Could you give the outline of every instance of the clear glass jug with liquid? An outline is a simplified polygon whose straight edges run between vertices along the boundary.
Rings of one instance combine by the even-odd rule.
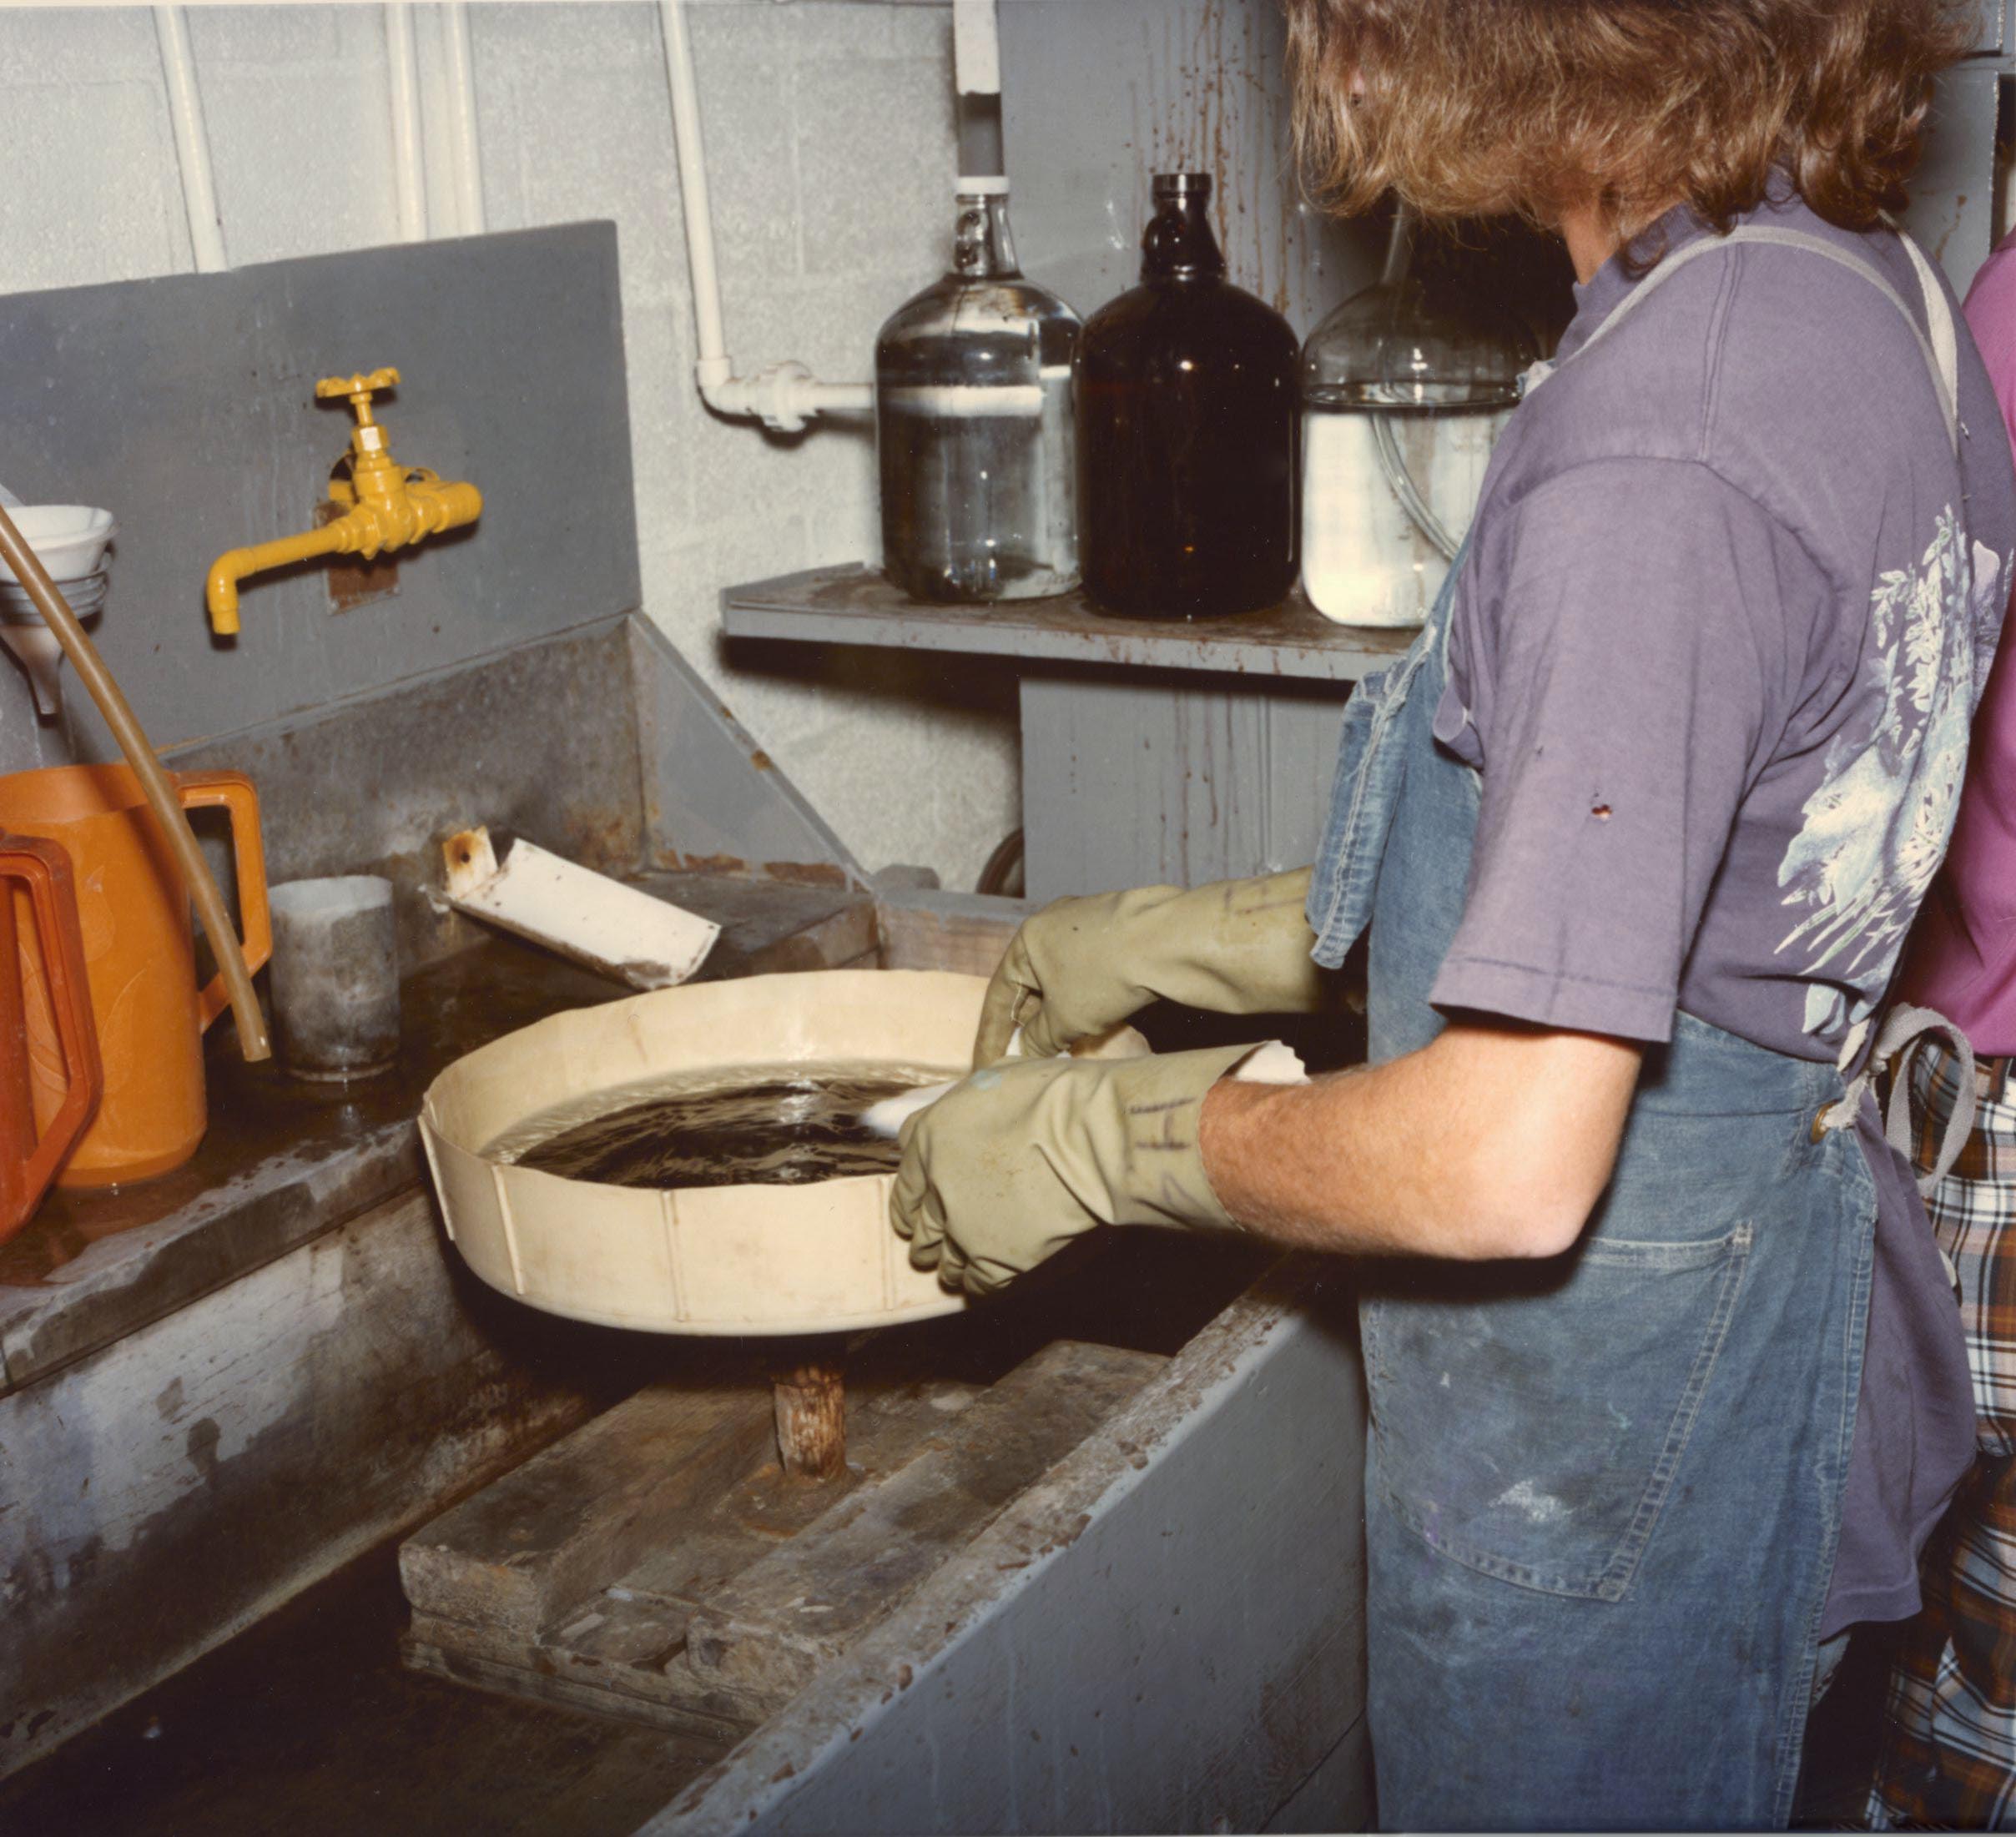
[[[998,177],[959,179],[954,269],[900,308],[883,325],[876,345],[877,426],[885,575],[910,597],[930,601],[980,602],[1062,594],[1079,583],[1071,370],[1081,325],[1076,315],[1058,297],[1023,278],[1016,264],[1008,216],[1008,180]]]
[[[1520,396],[1521,375],[1538,355],[1525,328],[1439,278],[1411,272],[1409,224],[1398,219],[1383,279],[1340,305],[1311,335],[1303,352],[1303,583],[1317,610],[1339,623],[1397,627],[1420,623],[1433,604],[1473,516],[1494,444]]]

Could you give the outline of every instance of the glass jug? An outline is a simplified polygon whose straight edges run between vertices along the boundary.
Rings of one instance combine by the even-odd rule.
[[[876,409],[885,575],[910,597],[931,601],[980,602],[1062,594],[1079,580],[1070,375],[1081,322],[1061,299],[1021,275],[1008,219],[1008,181],[1001,177],[960,179],[953,271],[899,309],[882,327],[876,345]]]
[[[1078,355],[1079,469],[1086,591],[1108,611],[1163,618],[1232,616],[1279,603],[1296,576],[1297,339],[1285,319],[1253,295],[1232,285],[1207,213],[1212,184],[1207,174],[1154,174],[1155,214],[1142,239],[1142,284],[1103,305],[1087,323]]]
[[[1404,627],[1424,619],[1469,525],[1495,441],[1520,397],[1521,374],[1538,355],[1525,328],[1444,281],[1410,273],[1410,226],[1404,214],[1396,222],[1383,278],[1332,312],[1308,338],[1302,360],[1303,446],[1302,568],[1304,590],[1318,611],[1339,623]]]

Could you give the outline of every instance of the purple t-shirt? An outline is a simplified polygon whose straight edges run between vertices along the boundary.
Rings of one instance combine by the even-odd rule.
[[[1464,916],[1432,992],[1436,1004],[1653,1042],[1669,1039],[1676,1008],[1770,1049],[1830,1063],[1879,1004],[1953,825],[1973,708],[1999,627],[2016,528],[2016,481],[1991,384],[1950,300],[1958,348],[1959,459],[1923,347],[1895,305],[1865,279],[1809,250],[1748,244],[1692,261],[1584,355],[1575,355],[1639,281],[1615,259],[1584,286],[1555,370],[1514,415],[1492,461],[1451,619],[1449,680],[1435,737],[1482,774],[1478,833]],[[1872,1130],[1863,1136],[1880,1198],[1872,1335],[1828,1627],[1915,1611],[1915,1553],[1972,1456],[1972,1397],[1957,1312],[1907,1169]],[[1871,264],[1927,330],[1918,272],[1895,236],[1835,229],[1794,199],[1765,204],[1746,220],[1825,239]],[[1679,210],[1653,231],[1670,252],[1708,232]]]

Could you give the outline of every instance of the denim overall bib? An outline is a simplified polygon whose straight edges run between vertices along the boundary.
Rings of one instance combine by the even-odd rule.
[[[1681,1013],[1669,1045],[1648,1049],[1610,1185],[1575,1251],[1545,1263],[1464,1266],[1417,1259],[1363,1265],[1360,1318],[1372,1416],[1367,1458],[1370,1724],[1381,1824],[1396,1829],[1603,1829],[1783,1826],[1790,1815],[1854,1428],[1871,1276],[1877,1194],[1853,1127],[1814,1127],[1822,1110],[1852,1117],[1863,1100],[1837,1068],[1766,1049]],[[1331,813],[1308,903],[1318,962],[1336,966],[1368,923],[1370,1059],[1375,1064],[1426,1046],[1444,1024],[1428,997],[1464,907],[1480,796],[1479,775],[1434,742],[1459,555],[1416,644],[1397,666],[1363,682],[1348,707]]]

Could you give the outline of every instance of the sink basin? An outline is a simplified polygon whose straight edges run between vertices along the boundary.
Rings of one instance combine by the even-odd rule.
[[[525,1120],[556,1105],[661,1075],[757,1065],[880,1061],[957,1076],[967,1068],[986,979],[939,971],[831,970],[680,986],[549,1018],[471,1053],[442,1072],[426,1094],[420,1127],[452,1243],[471,1269],[492,1287],[549,1312],[598,1324],[681,1335],[773,1335],[849,1331],[960,1311],[966,1300],[943,1289],[933,1271],[915,1270],[887,1218],[892,1174],[856,1175],[798,1185],[746,1185],[650,1191],[574,1180],[490,1158],[483,1150]]]

